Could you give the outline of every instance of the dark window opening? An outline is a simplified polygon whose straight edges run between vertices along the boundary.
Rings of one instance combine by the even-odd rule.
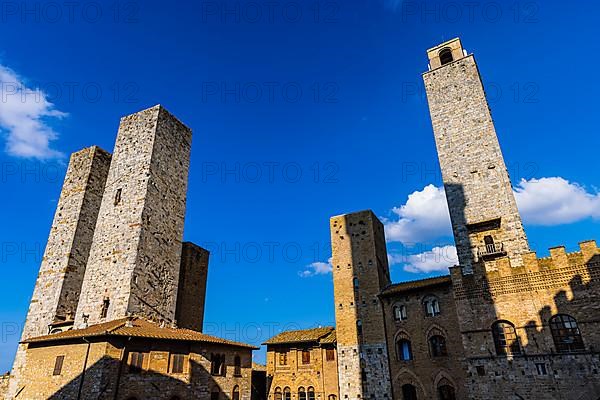
[[[301,400],[307,400],[307,396],[304,387],[300,387],[298,390],[298,399]]]
[[[284,390],[284,400],[291,400],[291,391],[289,387],[286,387]]]
[[[497,354],[500,355],[509,355],[507,354],[516,355],[521,354],[521,350],[515,328],[513,324],[507,321],[497,321],[492,327],[492,333]]]
[[[211,393],[211,400],[219,400],[220,398],[220,393],[217,388],[217,390],[213,390]]]
[[[456,400],[456,396],[454,387],[451,386],[446,384],[447,385],[443,385],[438,388],[438,392],[439,400]]]
[[[315,391],[313,387],[309,387],[308,390],[308,400],[315,400]]]
[[[357,334],[360,336],[362,336],[363,332],[362,321],[358,320],[357,323]]]
[[[335,359],[335,350],[333,349],[326,349],[326,361],[334,361]]]
[[[440,309],[439,300],[434,296],[427,296],[424,300],[423,304],[425,309],[425,312],[427,316],[432,317],[439,315],[440,315]]]
[[[536,368],[538,375],[547,375],[547,368],[545,363],[536,363]]]
[[[277,387],[275,390],[274,399],[275,400],[283,400],[281,388]]]
[[[416,387],[410,384],[406,384],[402,386],[402,400],[417,400],[417,394]]]
[[[240,400],[240,390],[238,385],[236,385],[233,390],[232,395],[232,400]]]
[[[287,352],[283,352],[279,353],[279,364],[282,365],[287,365],[288,363],[287,358],[288,360],[288,356]]]
[[[55,362],[53,373],[53,376],[56,376],[61,375],[63,365],[65,357],[64,355],[60,355],[62,356],[57,356]]]
[[[446,342],[444,337],[440,335],[434,335],[429,339],[430,349],[432,357],[440,357],[447,356],[447,351]]]
[[[410,340],[405,339],[399,339],[396,344],[396,348],[397,356],[398,360],[406,361],[414,359],[413,358],[412,349]]]
[[[106,318],[107,316],[108,310],[110,303],[110,302],[109,298],[104,298],[100,314],[100,318]]]
[[[139,373],[142,371],[144,358],[144,353],[138,352],[131,352],[130,355],[129,369],[129,373]]]
[[[584,350],[585,349],[580,331],[576,320],[572,317],[565,314],[560,314],[550,318],[550,327],[553,339],[558,352],[568,352]]]
[[[116,206],[120,204],[122,199],[122,189],[118,188],[115,194],[114,205]]]
[[[439,52],[439,56],[441,65],[444,65],[449,63],[453,61],[452,49],[446,48],[444,49],[443,49]]]
[[[184,373],[184,369],[185,355],[183,354],[173,354],[172,357],[171,373],[178,374]]]
[[[238,377],[242,375],[241,363],[241,359],[239,355],[236,355],[234,359],[234,376],[236,376]]]
[[[223,354],[213,354],[215,353],[211,354],[211,374],[215,376],[225,376],[226,374],[225,361],[225,355]]]
[[[303,350],[302,353],[302,364],[310,364],[310,351],[306,350]]]
[[[485,367],[483,366],[476,366],[476,371],[478,376],[485,376]]]

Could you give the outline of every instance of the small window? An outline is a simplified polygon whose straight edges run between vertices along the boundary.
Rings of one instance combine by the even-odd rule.
[[[279,364],[282,365],[287,365],[288,363],[288,353],[286,352],[283,352],[279,353]]]
[[[394,308],[394,319],[397,321],[402,321],[407,319],[407,309],[405,305],[396,305]]]
[[[171,359],[171,373],[176,374],[180,374],[184,373],[185,354],[172,354]]]
[[[518,339],[514,325],[508,321],[496,321],[492,327],[492,333],[497,354],[500,355],[506,355],[510,354],[515,355],[521,354],[521,351]]]
[[[285,387],[284,390],[284,400],[291,400],[291,389],[289,387]]]
[[[454,387],[448,384],[445,384],[438,387],[438,391],[439,399],[442,400],[456,400],[456,396]]]
[[[440,335],[433,335],[429,340],[430,349],[432,357],[440,357],[447,356],[447,351],[445,338]]]
[[[412,360],[413,358],[411,343],[408,339],[403,338],[398,340],[396,344],[396,348],[397,356],[398,360],[405,361]]]
[[[308,393],[308,400],[315,400],[315,391],[314,387],[309,387],[307,391]]]
[[[580,331],[576,320],[572,317],[565,314],[560,314],[550,318],[550,327],[553,339],[558,352],[568,352],[584,350],[585,349]]]
[[[116,206],[120,204],[121,203],[122,195],[122,189],[120,188],[116,191],[115,195],[114,204]]]
[[[144,358],[144,353],[138,352],[131,352],[130,354],[129,369],[129,373],[139,373],[142,371]]]
[[[329,395],[328,398],[328,400],[337,400],[337,399],[336,395]]]
[[[310,351],[308,350],[303,350],[302,353],[302,364],[310,364]]]
[[[357,323],[357,334],[360,336],[362,336],[363,332],[362,320],[358,320]]]
[[[545,363],[536,363],[536,368],[538,375],[547,375],[547,368]]]
[[[104,319],[105,318],[107,317],[108,310],[110,303],[110,299],[108,298],[104,298],[103,301],[101,310],[100,314],[100,318]]]
[[[436,316],[440,314],[440,310],[439,301],[437,297],[433,296],[428,296],[424,299],[423,303],[426,315],[430,317],[432,317]]]
[[[213,389],[213,391],[211,393],[211,400],[219,400],[221,396],[220,397],[220,393],[218,389]]]
[[[232,400],[240,400],[240,390],[238,385],[236,385],[233,390],[232,395]]]
[[[280,387],[278,387],[275,389],[274,396],[274,400],[283,400],[282,391]]]
[[[443,49],[439,52],[439,56],[441,65],[444,65],[449,63],[453,61],[452,49],[446,48],[444,49]]]
[[[238,377],[242,376],[241,361],[241,359],[239,355],[236,355],[234,359],[234,376]]]
[[[326,349],[326,361],[334,361],[335,359],[335,350],[333,349]]]
[[[53,373],[53,376],[56,376],[61,375],[63,365],[65,357],[64,355],[61,355],[56,357],[55,362]]]
[[[480,366],[476,366],[476,371],[478,376],[484,376],[486,375],[485,371],[485,367],[481,365]]]
[[[225,361],[225,355],[223,354],[213,354],[215,353],[211,354],[211,374],[215,376],[225,376],[226,374]]]
[[[358,277],[354,277],[353,282],[354,289],[358,289],[359,287],[359,281]]]
[[[301,400],[307,400],[307,397],[306,392],[304,387],[299,387],[298,392],[298,399]]]

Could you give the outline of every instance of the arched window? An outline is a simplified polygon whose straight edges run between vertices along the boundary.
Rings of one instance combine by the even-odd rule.
[[[402,400],[417,400],[417,394],[416,387],[410,384],[406,384],[402,386]]]
[[[328,400],[337,400],[337,399],[336,395],[329,395],[328,398]]]
[[[429,338],[429,344],[430,350],[432,357],[440,357],[447,356],[447,352],[446,341],[444,337],[440,335],[434,335]]]
[[[236,376],[238,377],[242,375],[241,364],[241,359],[239,355],[236,355],[234,358],[234,376]]]
[[[315,392],[314,387],[309,387],[307,391],[308,391],[308,400],[315,400]]]
[[[240,386],[236,385],[233,390],[232,395],[232,400],[240,400],[240,392],[239,387]]]
[[[357,332],[359,336],[361,336],[363,332],[363,328],[361,319],[360,321],[359,319],[357,322]]]
[[[291,400],[291,389],[289,387],[285,387],[284,390],[284,400]]]
[[[424,297],[423,303],[425,314],[430,317],[436,316],[440,314],[440,309],[438,297],[431,295]]]
[[[515,355],[521,354],[521,349],[514,325],[508,321],[497,321],[492,326],[492,333],[497,354],[500,355],[506,355],[510,354]]]
[[[456,400],[455,388],[448,384],[445,384],[438,387],[438,394],[439,400]]]
[[[298,390],[298,399],[301,400],[307,400],[305,388],[304,387],[300,387]]]
[[[409,340],[405,338],[399,338],[396,343],[396,347],[397,359],[400,360],[405,361],[412,360],[413,358],[412,349],[410,340]]]
[[[444,65],[449,63],[453,61],[453,59],[452,50],[448,48],[443,48],[439,53],[439,54],[441,65]]]
[[[281,400],[283,399],[282,394],[281,388],[279,387],[278,386],[275,390],[274,395],[274,400]]]
[[[564,314],[558,314],[550,319],[550,328],[555,345],[558,352],[568,352],[581,350],[585,349],[580,331],[576,320],[571,316]]]
[[[359,281],[358,277],[354,277],[353,281],[353,285],[355,289],[358,289],[359,287]]]
[[[407,318],[407,310],[405,305],[397,305],[395,306],[394,307],[394,318],[396,321],[400,321],[408,319]]]

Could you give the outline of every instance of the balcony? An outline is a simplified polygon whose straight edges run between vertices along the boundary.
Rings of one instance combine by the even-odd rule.
[[[485,260],[488,260],[503,256],[507,254],[504,250],[503,243],[490,243],[483,246],[478,247],[477,252],[478,258]]]

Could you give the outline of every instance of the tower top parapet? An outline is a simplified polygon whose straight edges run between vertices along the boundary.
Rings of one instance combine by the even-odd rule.
[[[430,71],[439,67],[467,56],[467,52],[463,47],[460,38],[455,38],[428,49],[427,52],[429,63],[429,69]]]

